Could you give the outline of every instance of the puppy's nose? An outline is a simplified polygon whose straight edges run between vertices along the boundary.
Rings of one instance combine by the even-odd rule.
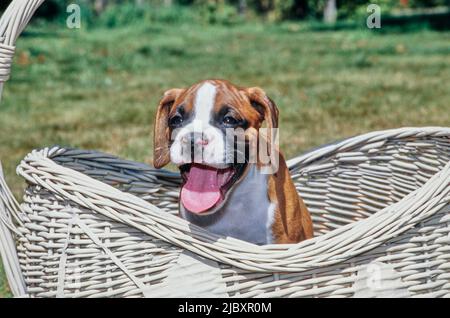
[[[188,135],[190,136],[186,136],[183,138],[183,142],[187,144],[189,143],[192,146],[190,147],[201,146],[205,146],[209,144],[209,141],[203,133],[193,132]]]

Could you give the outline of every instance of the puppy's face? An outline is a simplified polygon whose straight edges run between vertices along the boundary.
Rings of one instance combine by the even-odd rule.
[[[257,132],[265,119],[269,128],[276,128],[278,124],[278,111],[276,106],[260,88],[239,88],[226,81],[220,80],[209,80],[198,83],[187,89],[172,89],[166,92],[159,105],[155,123],[154,142],[154,167],[160,168],[166,165],[170,161],[178,166],[181,172],[184,182],[181,193],[181,204],[186,211],[200,215],[208,215],[214,213],[220,209],[235,186],[245,174],[249,152],[248,148],[249,142],[257,138]]]

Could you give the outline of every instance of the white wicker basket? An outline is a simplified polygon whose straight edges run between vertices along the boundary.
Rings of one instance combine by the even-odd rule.
[[[370,133],[319,148],[287,162],[296,186],[311,211],[316,232],[316,238],[294,245],[257,246],[230,238],[222,238],[198,228],[175,216],[178,197],[179,175],[97,152],[55,147],[34,151],[27,156],[18,167],[18,172],[29,183],[21,206],[15,201],[0,172],[0,250],[12,292],[16,296],[43,297],[220,297],[450,297],[450,128],[431,127],[427,128],[406,128]],[[0,21],[0,82],[8,79],[16,39],[42,0],[15,0]]]

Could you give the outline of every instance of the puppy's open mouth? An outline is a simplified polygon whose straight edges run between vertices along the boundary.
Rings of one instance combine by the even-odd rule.
[[[184,182],[181,192],[181,202],[187,211],[197,214],[204,214],[214,208],[218,207],[225,199],[229,191],[232,187],[241,177],[245,170],[246,164],[236,164],[224,169],[220,169],[206,165],[194,163],[195,164],[187,164],[180,167],[181,174]]]

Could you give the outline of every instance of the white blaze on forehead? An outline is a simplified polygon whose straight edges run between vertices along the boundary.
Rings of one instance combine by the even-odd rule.
[[[194,120],[200,121],[204,127],[209,124],[212,112],[215,102],[216,95],[217,91],[216,86],[208,82],[206,82],[201,86],[197,92],[194,105],[194,109],[195,115]]]
[[[194,153],[194,162],[201,162],[218,167],[223,167],[227,166],[225,161],[225,145],[223,132],[210,123],[217,93],[217,88],[210,82],[204,82],[196,92],[193,108],[194,114],[193,121],[184,127],[177,133],[173,144],[170,149],[170,154],[172,162],[179,165],[191,162],[191,146],[184,143],[183,138],[193,132],[202,132],[204,140],[208,140],[208,144],[202,147],[200,153]]]

